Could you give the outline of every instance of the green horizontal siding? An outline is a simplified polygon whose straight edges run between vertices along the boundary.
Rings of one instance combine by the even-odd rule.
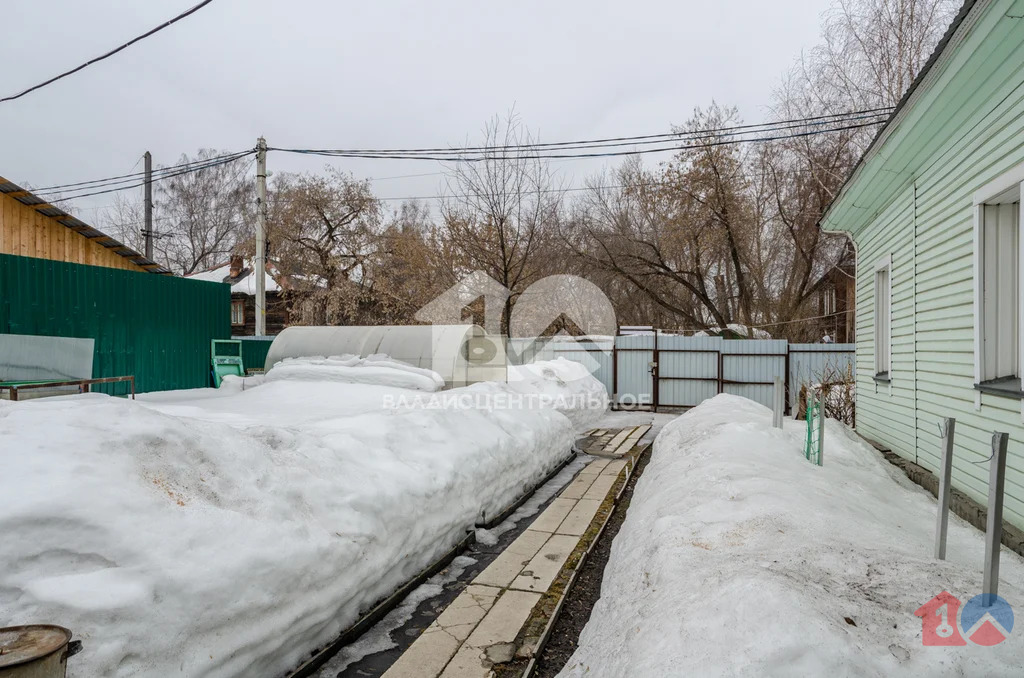
[[[202,387],[210,385],[210,339],[230,337],[230,290],[228,286],[160,275],[0,254],[0,333],[94,338],[93,378],[133,375],[139,392]],[[125,388],[112,384],[106,392],[123,393]]]
[[[1010,433],[1004,517],[1024,529],[1024,421],[1021,401],[981,393],[981,409],[975,409],[974,347],[973,192],[1024,162],[1024,22],[1006,16],[1011,1],[992,2],[929,90],[923,94],[881,149],[862,169],[828,217],[825,227],[852,233],[858,249],[857,307],[857,418],[859,431],[934,472],[938,469],[940,443],[937,422],[948,416],[957,418],[953,484],[980,503],[986,502],[991,434],[996,430]],[[893,362],[892,387],[874,384],[874,262],[889,254],[893,256]]]

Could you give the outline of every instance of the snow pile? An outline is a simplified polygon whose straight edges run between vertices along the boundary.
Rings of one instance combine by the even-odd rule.
[[[483,513],[494,516],[547,474],[566,456],[574,437],[569,419],[552,409],[429,409],[388,407],[385,402],[403,394],[425,394],[391,386],[270,378],[263,384],[233,381],[225,388],[148,395],[134,401],[93,394],[15,403],[0,401],[0,608],[5,624],[50,622],[65,625],[85,642],[85,650],[68,664],[71,678],[275,676],[285,673],[352,623],[360,612],[397,588],[461,539]],[[387,366],[395,374],[377,377],[390,384],[398,373],[422,386],[430,380],[424,375]]]
[[[752,327],[737,323],[728,323],[725,328],[717,327],[699,331],[694,333],[693,336],[697,337],[720,336],[727,331],[734,333],[740,337],[745,338],[750,337],[754,339],[769,340],[773,338],[770,333],[760,328]]]
[[[601,382],[582,364],[562,358],[548,361],[538,361],[522,365],[508,367],[508,388],[515,393],[539,397],[541,405],[550,404],[569,418],[578,431],[594,424],[607,411],[609,400],[607,390]]]
[[[827,422],[823,468],[810,464],[801,453],[804,422],[787,421],[784,430],[771,429],[771,411],[737,396],[719,395],[667,425],[656,440],[653,457],[635,489],[627,517],[613,545],[599,601],[562,676],[685,676],[697,671],[701,676],[1024,676],[1024,634],[1016,632],[996,647],[923,647],[921,620],[913,612],[946,589],[965,602],[980,592],[985,535],[951,515],[946,562],[932,559],[936,502],[839,423]],[[1002,555],[1000,594],[1019,609],[1024,598],[1024,560],[1004,548]]]
[[[275,364],[266,375],[266,381],[284,380],[335,381],[347,383],[377,384],[387,386],[433,392],[444,387],[445,381],[438,373],[428,369],[416,367],[381,354],[364,358],[354,355],[319,357],[287,358]]]

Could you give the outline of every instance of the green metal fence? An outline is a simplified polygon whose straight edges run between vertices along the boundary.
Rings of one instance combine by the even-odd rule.
[[[210,340],[230,337],[230,286],[145,273],[0,254],[0,333],[95,338],[93,378],[134,375],[138,392],[210,386]]]
[[[266,358],[269,352],[270,346],[273,342],[273,337],[269,338],[254,338],[237,336],[232,338],[241,340],[242,354],[244,366],[247,373],[256,372],[262,372],[264,368]]]

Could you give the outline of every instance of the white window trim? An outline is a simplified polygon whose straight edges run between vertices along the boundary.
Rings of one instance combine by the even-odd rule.
[[[245,304],[244,300],[233,299],[231,302],[231,325],[236,326],[245,325]],[[235,323],[235,308],[240,305],[242,310],[241,315],[241,322]]]
[[[893,329],[893,312],[894,284],[892,258],[892,254],[890,253],[877,260],[873,268],[872,281],[872,289],[875,289],[878,272],[883,269],[887,269],[888,273],[888,285],[889,289],[887,335],[886,339],[888,344],[888,361],[887,370],[889,391],[891,395],[893,378],[893,343],[892,339]],[[878,347],[875,345],[875,358],[874,365],[877,369],[877,355]],[[875,301],[877,305],[877,298]]]
[[[984,205],[1015,187],[1019,187],[1021,202],[1024,206],[1024,163],[1021,164],[975,191],[973,198],[973,258],[974,302],[973,314],[974,326],[974,384],[982,383],[982,342],[981,313],[983,304],[981,275],[982,271],[982,255],[981,248]],[[1018,311],[1018,334],[1019,340],[1018,369],[1024,369],[1024,312]],[[1018,237],[1018,266],[1024,268],[1024,231]],[[1018,304],[1024,300],[1024,269],[1018,275]],[[981,391],[975,390],[975,410],[981,410]],[[1018,216],[1018,228],[1024,230],[1024,209]],[[1021,410],[1022,421],[1024,421],[1024,401],[1022,401]]]

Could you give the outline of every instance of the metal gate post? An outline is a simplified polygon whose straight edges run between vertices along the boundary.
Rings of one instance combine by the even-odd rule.
[[[777,376],[774,378],[773,397],[773,428],[783,428],[784,396],[783,379]]]
[[[936,529],[935,558],[944,561],[946,552],[946,541],[948,525],[948,513],[951,491],[951,471],[955,425],[955,418],[945,418],[939,425],[942,442],[941,457],[941,462],[939,470],[938,505],[938,511]]]
[[[999,560],[1001,545],[1003,496],[1005,474],[1008,433],[994,431],[992,439],[992,456],[990,462],[990,472],[985,555],[983,582],[983,606],[991,606],[998,591]]]
[[[785,413],[790,413],[790,353],[789,344],[787,340],[786,353],[784,363],[784,381]]]
[[[618,337],[618,330],[616,334],[612,339],[613,384],[612,405],[612,409],[618,409],[618,350],[617,343]]]
[[[724,393],[724,383],[723,364],[724,362],[723,353],[720,346],[718,354],[718,394]]]
[[[654,339],[652,367],[651,371],[652,381],[653,411],[657,414],[659,403],[659,387],[660,383],[659,372],[659,355],[658,338],[659,330],[654,328]]]
[[[819,403],[818,416],[818,465],[823,466],[824,441],[825,415],[826,404],[825,403],[827,396],[823,387]]]

